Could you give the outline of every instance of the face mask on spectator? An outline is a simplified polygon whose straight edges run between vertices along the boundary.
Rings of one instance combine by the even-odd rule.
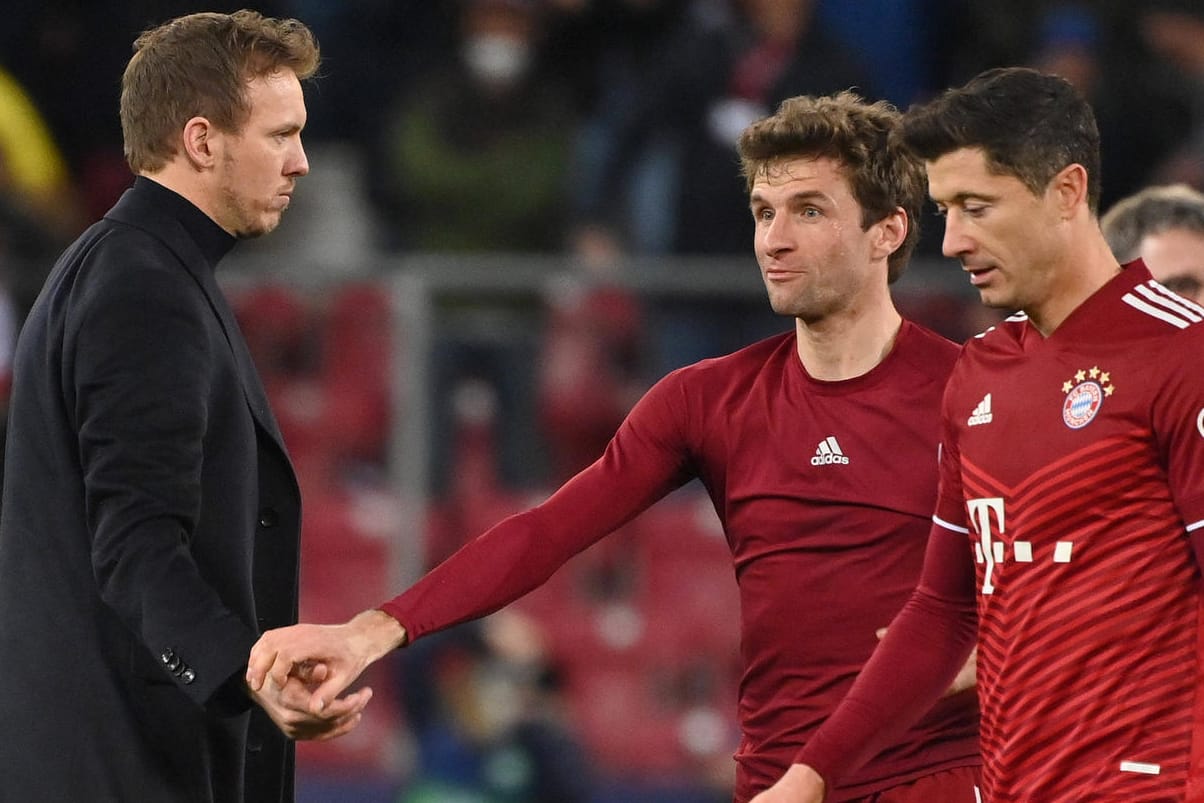
[[[485,34],[472,37],[465,42],[463,50],[463,58],[471,74],[480,80],[495,85],[509,86],[514,84],[526,73],[530,60],[530,49],[525,43],[511,37],[493,34]]]

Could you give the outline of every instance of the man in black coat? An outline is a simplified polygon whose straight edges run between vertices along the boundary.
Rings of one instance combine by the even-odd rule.
[[[354,728],[371,693],[367,688],[333,703],[320,717],[303,712],[306,690],[299,681],[251,693],[243,681],[247,656],[260,631],[296,621],[300,503],[296,478],[241,333],[215,280],[214,267],[237,240],[275,229],[298,178],[309,170],[299,136],[307,118],[300,81],[315,73],[319,57],[316,43],[303,24],[246,12],[184,16],[140,36],[123,78],[121,114],[127,160],[138,177],[112,210],[62,255],[26,321],[16,353],[0,539],[0,718],[10,725],[0,743],[0,801],[154,801],[158,803],[273,803],[293,800],[293,738],[331,738]]]

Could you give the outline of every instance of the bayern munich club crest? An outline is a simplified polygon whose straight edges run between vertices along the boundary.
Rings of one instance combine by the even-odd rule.
[[[1066,396],[1062,407],[1063,421],[1070,429],[1079,429],[1087,425],[1096,417],[1105,399],[1113,394],[1115,389],[1110,380],[1110,374],[1097,367],[1077,371],[1072,379],[1063,383],[1062,389]]]

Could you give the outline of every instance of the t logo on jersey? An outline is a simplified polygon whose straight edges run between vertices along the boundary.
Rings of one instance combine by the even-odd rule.
[[[1079,429],[1090,423],[1098,413],[1105,398],[1111,396],[1116,389],[1110,382],[1110,374],[1095,365],[1089,369],[1081,369],[1076,372],[1072,380],[1065,381],[1062,386],[1062,391],[1067,394],[1062,409],[1064,422],[1070,429]]]
[[[1002,535],[1005,531],[1004,499],[998,497],[967,500],[967,508],[970,522],[981,538],[976,546],[977,561],[986,563],[984,574],[982,593],[988,595],[994,592],[993,576],[995,565],[1003,560],[1003,542],[994,540],[993,532]]]
[[[981,593],[986,596],[995,592],[994,577],[996,567],[1008,559],[1008,545],[1002,537],[1006,532],[1006,523],[1004,499],[999,497],[968,499],[966,503],[969,522],[980,537],[975,545],[976,561],[985,564]],[[1031,542],[1018,540],[1010,545],[1010,559],[1017,563],[1034,563],[1034,550]],[[1052,563],[1070,563],[1075,543],[1070,541],[1059,541],[1054,544]]]

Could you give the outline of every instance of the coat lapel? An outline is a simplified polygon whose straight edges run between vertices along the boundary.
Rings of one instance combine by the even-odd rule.
[[[286,455],[287,450],[258,372],[232,310],[216,281],[215,275],[198,246],[180,222],[143,200],[135,191],[127,191],[106,217],[143,229],[157,237],[174,253],[202,291],[219,322],[235,360],[245,398],[255,420]]]

